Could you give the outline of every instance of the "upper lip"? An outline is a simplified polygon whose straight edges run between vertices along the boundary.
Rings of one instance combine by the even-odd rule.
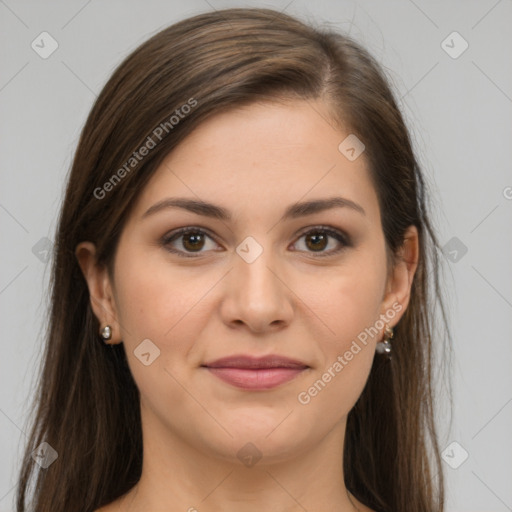
[[[309,366],[300,361],[283,356],[277,355],[269,355],[261,357],[257,357],[246,355],[235,355],[222,358],[209,362],[203,364],[202,366],[213,368],[248,368],[252,369],[267,368],[292,368],[296,369],[301,368],[307,368]]]

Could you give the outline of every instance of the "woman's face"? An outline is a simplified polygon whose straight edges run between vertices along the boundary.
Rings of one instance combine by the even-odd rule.
[[[369,175],[364,152],[353,161],[337,148],[351,132],[341,132],[328,123],[327,106],[320,102],[291,101],[286,104],[257,104],[220,114],[204,122],[167,157],[138,198],[121,235],[115,261],[113,283],[102,273],[106,291],[92,302],[101,324],[111,323],[116,341],[123,341],[131,371],[139,389],[144,427],[189,444],[204,453],[227,459],[251,453],[250,442],[267,461],[280,461],[316,446],[336,425],[342,425],[364,388],[385,323],[395,326],[407,306],[414,265],[398,265],[392,274],[387,273],[385,246],[377,197]],[[268,370],[263,378],[261,370],[210,370],[204,364],[233,355],[263,356],[278,355],[299,361],[306,369]],[[166,206],[163,202],[178,199],[197,202],[194,208]],[[297,208],[298,204],[336,199],[341,198],[335,205]],[[192,231],[188,234],[174,234],[183,227]],[[278,376],[290,379],[278,384]]]

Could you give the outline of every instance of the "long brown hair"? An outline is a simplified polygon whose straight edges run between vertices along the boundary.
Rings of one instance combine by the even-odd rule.
[[[434,418],[433,339],[435,307],[441,305],[441,321],[448,328],[439,281],[439,246],[429,219],[425,179],[416,160],[405,124],[385,76],[374,59],[353,40],[339,33],[307,25],[290,16],[266,9],[226,9],[192,17],[166,28],[149,39],[124,60],[101,91],[87,119],[77,147],[56,231],[51,278],[51,310],[47,327],[44,359],[38,385],[33,423],[19,477],[17,512],[90,512],[118,498],[137,483],[142,470],[142,439],[138,389],[129,370],[122,344],[106,347],[98,338],[99,324],[91,309],[88,288],[74,255],[77,244],[88,239],[96,245],[98,261],[112,272],[117,244],[130,208],[165,156],[209,116],[251,102],[280,98],[323,99],[330,106],[331,122],[347,128],[366,144],[365,154],[379,201],[384,235],[389,253],[395,256],[403,243],[407,226],[415,225],[419,231],[420,255],[408,308],[395,329],[392,360],[376,357],[365,389],[348,417],[343,461],[346,487],[361,501],[376,510],[392,512],[441,512],[444,501],[443,475]],[[30,455],[41,442],[47,442],[59,456],[47,469],[40,469]],[[142,159],[133,156],[144,145],[148,146],[148,136],[155,144]],[[28,493],[33,478],[33,493]]]

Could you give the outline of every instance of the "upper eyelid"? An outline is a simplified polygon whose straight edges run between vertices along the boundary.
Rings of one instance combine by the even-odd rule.
[[[177,228],[168,232],[161,238],[168,238],[172,236],[181,235],[190,232],[194,232],[196,231],[203,232],[215,240],[217,237],[209,228],[193,225]],[[321,224],[314,224],[300,229],[298,233],[294,236],[300,236],[310,231],[315,229],[328,231],[330,230],[340,234],[348,237],[348,236],[343,229]]]

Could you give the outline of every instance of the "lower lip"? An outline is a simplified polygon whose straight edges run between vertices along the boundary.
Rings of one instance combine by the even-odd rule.
[[[206,367],[209,371],[222,380],[230,384],[243,389],[260,390],[271,389],[291,380],[308,368],[280,368],[258,369],[228,368],[214,368]]]

